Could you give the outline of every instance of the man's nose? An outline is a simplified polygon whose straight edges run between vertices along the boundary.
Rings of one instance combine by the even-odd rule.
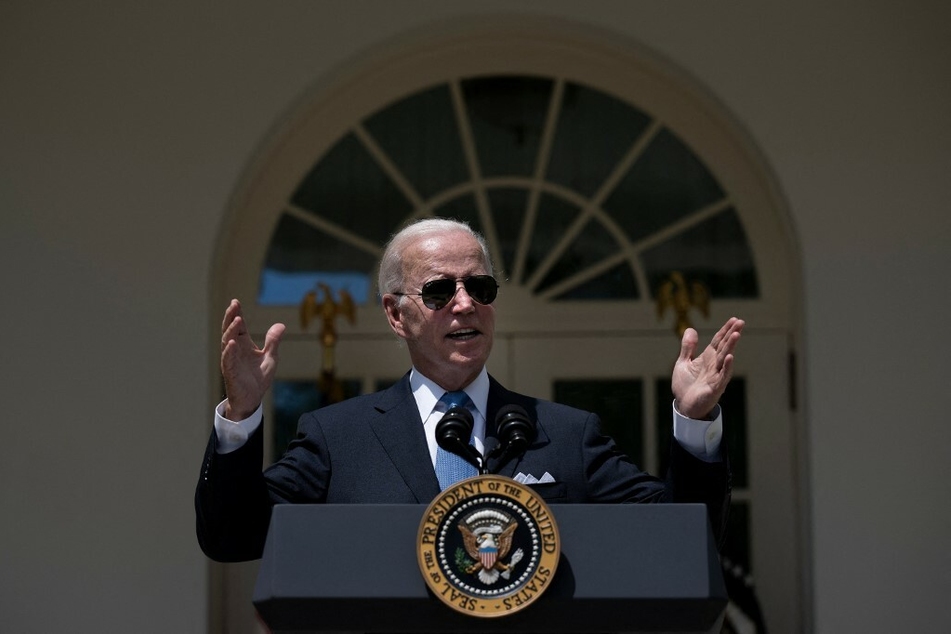
[[[464,282],[458,279],[455,293],[451,301],[452,303],[452,311],[468,312],[474,309],[474,301],[465,289]]]

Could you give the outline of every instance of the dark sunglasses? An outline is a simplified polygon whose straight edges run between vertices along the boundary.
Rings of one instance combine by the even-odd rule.
[[[459,280],[446,278],[428,281],[423,285],[420,293],[392,293],[397,295],[421,296],[424,305],[433,310],[439,310],[446,306],[453,298],[457,290],[457,282],[461,280],[467,294],[475,301],[480,304],[487,305],[492,303],[496,299],[499,285],[491,275],[474,275]]]

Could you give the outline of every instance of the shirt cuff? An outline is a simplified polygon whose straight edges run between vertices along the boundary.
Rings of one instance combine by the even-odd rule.
[[[697,458],[706,462],[719,462],[723,459],[720,454],[720,447],[723,433],[722,422],[722,410],[718,404],[714,410],[714,419],[709,421],[688,418],[679,413],[673,404],[673,433],[674,437],[684,449]]]
[[[240,421],[231,421],[223,416],[224,406],[227,398],[216,407],[214,426],[217,438],[216,453],[223,454],[231,453],[245,445],[250,435],[260,426],[263,419],[263,403],[247,418]]]

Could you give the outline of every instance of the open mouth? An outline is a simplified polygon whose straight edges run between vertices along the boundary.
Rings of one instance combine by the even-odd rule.
[[[466,328],[449,333],[447,337],[456,341],[463,341],[470,340],[478,336],[480,332],[474,329]]]

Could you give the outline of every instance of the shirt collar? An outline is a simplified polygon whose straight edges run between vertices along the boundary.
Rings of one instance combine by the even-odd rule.
[[[419,409],[422,421],[425,421],[435,408],[439,400],[446,391],[432,380],[421,373],[414,366],[410,373],[410,386]],[[489,386],[489,380],[486,368],[484,366],[476,379],[463,388],[484,421],[486,415]]]

